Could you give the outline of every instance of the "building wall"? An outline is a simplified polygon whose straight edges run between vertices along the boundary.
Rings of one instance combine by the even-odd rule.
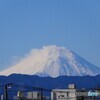
[[[75,96],[76,92],[77,91],[70,89],[66,89],[66,91],[60,90],[56,90],[52,91],[51,95],[51,99],[54,100],[67,100],[65,99],[70,100],[76,100],[76,94]]]
[[[38,92],[28,92],[27,98],[29,99],[33,99],[34,100],[34,99],[41,100],[41,94]]]

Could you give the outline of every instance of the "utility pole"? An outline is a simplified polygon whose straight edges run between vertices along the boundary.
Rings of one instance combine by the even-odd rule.
[[[8,87],[11,87],[12,83],[8,84],[5,84],[4,87],[4,100],[8,100]]]
[[[41,90],[41,100],[43,100],[43,88],[39,89]]]
[[[8,100],[8,93],[7,90],[8,92],[7,85],[7,84],[5,84],[4,89],[4,100]]]

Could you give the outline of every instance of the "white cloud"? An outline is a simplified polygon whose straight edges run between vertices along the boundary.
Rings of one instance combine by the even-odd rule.
[[[15,56],[13,59],[13,61],[10,67],[7,69],[1,72],[0,73],[0,74],[7,75],[8,75],[12,73],[17,73],[30,74],[34,74],[38,72],[38,71],[42,69],[42,66],[46,63],[46,59],[47,60],[49,56],[48,56],[50,52],[49,53],[50,49],[56,48],[57,50],[57,47],[55,46],[45,46],[41,49],[33,49],[27,54],[23,57],[21,58],[19,58]],[[54,52],[56,52],[55,50]]]

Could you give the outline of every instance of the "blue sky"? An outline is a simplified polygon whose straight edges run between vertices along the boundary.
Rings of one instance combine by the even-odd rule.
[[[17,57],[21,57],[26,54],[33,48],[41,48],[42,46],[49,45],[54,45],[63,46],[70,49],[78,54],[90,62],[100,67],[100,38],[100,0],[0,0],[0,70],[4,69],[12,63],[13,59],[16,59]]]

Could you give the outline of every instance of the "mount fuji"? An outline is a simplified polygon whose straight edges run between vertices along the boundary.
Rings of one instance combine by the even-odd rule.
[[[19,62],[18,62],[14,65],[12,65],[12,66],[5,70],[0,72],[0,75],[9,75],[14,73],[18,74],[22,74],[37,75],[43,77],[53,77],[64,76],[62,75],[67,76],[84,76],[88,75],[93,76],[100,74],[100,68],[90,63],[79,56],[75,53],[71,51],[70,50],[63,47],[53,46],[46,46],[40,49],[35,49],[31,50],[31,52],[19,60]]]

